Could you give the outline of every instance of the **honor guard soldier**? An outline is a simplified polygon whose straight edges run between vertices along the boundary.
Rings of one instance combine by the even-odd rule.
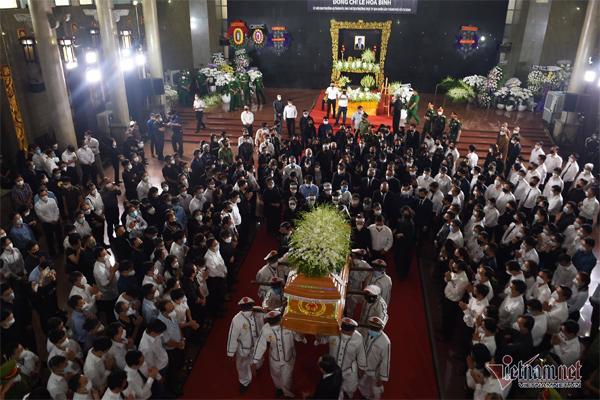
[[[381,290],[380,296],[385,302],[389,308],[391,298],[392,282],[391,277],[387,275],[385,270],[387,266],[386,262],[381,259],[377,259],[371,262],[373,270],[369,284],[378,286]]]
[[[238,303],[240,310],[232,319],[229,332],[227,346],[227,353],[228,357],[235,357],[236,367],[240,384],[240,393],[246,392],[252,379],[252,374],[251,369],[254,351],[264,324],[263,317],[263,313],[255,311],[255,304],[253,299],[249,297],[243,297]]]
[[[274,277],[284,278],[283,272],[281,270],[278,265],[278,254],[276,250],[272,250],[263,258],[267,263],[257,272],[256,277],[256,281],[260,284],[258,291],[258,295],[261,302],[265,297],[269,289],[269,285],[262,285],[265,283],[269,284]]]
[[[381,296],[381,287],[374,285],[369,285],[363,290],[366,303],[363,306],[360,321],[360,325],[366,325],[371,317],[377,317],[381,319],[384,325],[387,323],[388,318],[387,305]]]
[[[286,302],[283,291],[284,282],[282,278],[277,277],[273,277],[271,280],[271,286],[269,287],[262,304],[263,309],[270,311],[277,309],[281,311],[285,308]]]
[[[364,344],[367,368],[365,373],[360,380],[359,387],[360,393],[367,399],[379,399],[383,393],[384,389],[383,384],[388,381],[389,377],[391,350],[391,344],[389,338],[383,331],[385,325],[384,321],[377,317],[371,317],[368,321],[368,332],[364,339]]]
[[[427,133],[431,133],[432,123],[434,116],[435,118],[436,112],[433,103],[428,103],[427,109],[425,115],[425,122],[424,124],[423,135],[426,135]]]
[[[352,261],[351,268],[347,285],[347,290],[353,292],[361,292],[364,288],[368,280],[370,271],[368,270],[371,268],[367,262],[363,258],[367,252],[363,249],[352,249],[351,253]],[[345,316],[353,317],[355,312],[356,306],[364,303],[364,294],[350,294],[346,300]],[[353,270],[353,268],[357,268],[359,270]]]
[[[364,343],[362,335],[356,330],[358,323],[354,320],[345,316],[341,321],[341,333],[337,336],[331,336],[327,338],[329,346],[329,353],[336,361],[342,372],[343,381],[342,386],[342,391],[347,398],[353,398],[355,392],[358,386],[359,378],[367,368]]]
[[[290,398],[296,397],[291,390],[292,384],[292,378],[296,354],[294,340],[296,340],[295,333],[281,326],[281,312],[277,311],[271,311],[265,315],[265,320],[266,324],[262,327],[261,333],[254,352],[252,368],[254,372],[258,364],[262,362],[262,358],[269,347],[269,367],[271,375],[276,391],[275,397],[279,397],[284,396]]]

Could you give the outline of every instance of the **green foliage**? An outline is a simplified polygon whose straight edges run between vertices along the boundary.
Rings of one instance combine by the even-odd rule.
[[[344,75],[340,76],[337,82],[337,85],[338,87],[343,89],[347,87],[351,82],[350,78],[347,76]]]
[[[442,90],[446,92],[446,97],[451,101],[456,103],[465,102],[470,102],[474,100],[476,96],[476,93],[473,87],[472,87],[466,83],[461,79],[455,79],[448,76],[441,81],[438,85]]]
[[[375,61],[375,54],[372,50],[368,49],[365,49],[361,55],[361,60],[365,62],[372,63],[376,62]]]
[[[289,259],[291,266],[297,268],[298,272],[310,277],[322,277],[339,272],[345,263],[350,251],[350,242],[351,228],[348,222],[336,208],[323,205],[309,212],[303,213],[296,223],[296,228],[291,237]]]
[[[207,109],[215,107],[221,104],[222,102],[221,95],[219,94],[212,94],[204,97],[203,98],[204,101]]]
[[[453,78],[449,76],[448,76],[438,83],[438,87],[443,91],[448,92],[451,88],[456,87],[456,86],[459,80]]]
[[[374,87],[376,85],[376,81],[374,77],[371,75],[366,75],[361,79],[360,83],[362,87],[366,89],[370,89]]]

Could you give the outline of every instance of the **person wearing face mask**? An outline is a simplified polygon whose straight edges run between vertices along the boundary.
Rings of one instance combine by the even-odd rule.
[[[51,372],[46,387],[50,395],[53,400],[67,400],[67,393],[69,389],[66,378],[65,369],[67,365],[67,358],[58,355],[48,359],[48,366]]]
[[[386,274],[386,269],[387,265],[385,261],[381,259],[377,259],[371,262],[372,270],[371,277],[368,283],[370,285],[377,285],[380,289],[380,295],[387,305],[389,306],[391,300],[392,282],[391,277]]]
[[[285,103],[283,102],[282,97],[279,93],[278,95],[277,93],[276,98],[273,102],[274,120],[274,122],[282,121],[283,112],[285,107]]]
[[[76,153],[77,158],[82,171],[81,182],[87,184],[88,181],[95,183],[97,182],[97,171],[95,161],[95,155],[88,142],[84,140],[81,144]]]
[[[580,359],[581,353],[581,347],[578,336],[579,329],[579,325],[576,321],[568,320],[561,324],[560,331],[559,333],[552,336],[551,341],[552,348],[551,349],[551,353],[556,356],[559,363],[566,366],[572,366],[576,361]]]
[[[362,308],[359,323],[361,326],[366,326],[372,317],[376,317],[383,321],[384,326],[387,322],[389,317],[387,310],[388,306],[381,296],[381,287],[374,285],[367,285],[363,290],[363,292],[365,303]],[[361,327],[361,333],[366,334],[366,330]]]
[[[166,328],[165,332],[162,335],[162,341],[168,355],[168,364],[167,381],[173,388],[176,384],[176,374],[183,365],[185,360],[184,356],[184,352],[186,341],[182,334],[181,329],[176,319],[176,314],[173,302],[169,300],[163,300],[158,302],[157,307],[160,313],[156,320],[163,322]]]
[[[109,320],[111,317],[115,300],[118,296],[117,280],[116,273],[118,270],[118,264],[111,265],[108,253],[103,247],[97,247],[94,251],[96,261],[93,268],[93,273],[95,281],[102,295],[101,299],[96,301],[99,312],[104,312]]]
[[[24,261],[23,257],[19,249],[14,246],[11,239],[5,236],[0,242],[3,250],[0,256],[0,261],[2,262],[2,266],[0,269],[0,280],[4,282],[10,279],[19,279],[24,277],[26,273]]]
[[[83,311],[94,314],[97,312],[96,301],[97,299],[101,298],[101,293],[97,287],[89,285],[85,276],[80,271],[73,271],[69,276],[69,282],[73,285],[70,292],[69,297],[70,298],[76,295],[81,297],[85,303]]]
[[[48,250],[51,256],[56,255],[56,247],[60,247],[60,242],[62,239],[62,231],[60,223],[60,212],[56,200],[49,197],[47,190],[43,189],[39,191],[39,199],[34,206],[36,214],[42,223],[42,226],[48,247]]]
[[[268,178],[266,181],[266,187],[262,193],[262,197],[264,205],[264,213],[268,229],[271,234],[273,234],[277,232],[280,222],[280,209],[282,198],[281,194],[278,188],[276,188],[273,178]]]
[[[126,366],[125,357],[128,349],[134,347],[133,341],[130,342],[127,337],[127,332],[122,324],[118,322],[114,322],[109,325],[105,331],[106,335],[111,341],[111,346],[107,353],[114,361],[116,366],[120,369],[124,369]]]
[[[298,207],[298,202],[295,197],[291,197],[288,201],[288,205],[285,210],[283,215],[283,219],[286,221],[293,221],[297,219],[298,218],[301,211],[301,208]]]
[[[569,319],[576,321],[578,321],[580,317],[580,311],[589,298],[589,293],[590,275],[585,272],[578,272],[576,276],[571,283],[572,295],[570,299],[568,299],[567,303],[569,315]]]
[[[69,389],[73,392],[73,400],[92,400],[101,398],[99,392],[92,387],[92,382],[83,374],[79,373],[70,377],[68,381],[68,385]]]
[[[21,330],[19,327],[15,325],[15,317],[11,309],[4,307],[0,311],[0,338],[2,341],[2,343],[13,343],[18,341],[20,336],[25,329]]]
[[[135,350],[131,350],[126,353],[125,358],[126,365],[124,369],[127,375],[128,391],[137,399],[145,400],[152,397],[157,398],[168,398],[162,384],[159,383],[163,378],[155,367],[149,367],[142,352]]]
[[[226,293],[226,280],[228,272],[225,262],[220,253],[219,246],[219,242],[215,239],[211,239],[207,241],[208,249],[204,257],[205,265],[208,271],[208,276],[207,283],[210,294],[208,308],[214,317],[223,313],[222,308]]]
[[[383,331],[386,322],[377,316],[374,316],[368,319],[368,332],[363,337],[366,361],[366,369],[358,384],[358,388],[362,396],[368,399],[379,399],[383,393],[384,389],[384,383],[389,380],[390,365],[391,343],[389,338]]]
[[[155,368],[163,374],[166,370],[169,363],[169,358],[162,341],[161,337],[167,328],[164,322],[155,318],[154,320],[146,322],[147,326],[142,336],[138,349],[143,355],[146,363],[149,368]]]
[[[13,205],[17,210],[23,207],[29,207],[33,205],[33,192],[31,186],[27,183],[25,181],[22,175],[18,175],[15,179],[15,184],[12,189],[11,194],[11,198],[13,202]]]
[[[371,224],[368,228],[371,236],[371,250],[373,254],[382,257],[392,248],[393,242],[393,234],[391,230],[385,223],[384,217],[381,215],[377,215],[375,218],[375,223]]]
[[[523,296],[528,288],[526,284],[523,280],[517,279],[511,282],[509,286],[509,293],[502,302],[499,308],[499,326],[504,329],[510,328],[517,320],[518,316],[523,314],[525,308]]]
[[[437,139],[441,138],[445,130],[447,117],[444,114],[444,110],[442,106],[437,109],[436,115],[434,115],[431,121],[431,132],[433,139]]]

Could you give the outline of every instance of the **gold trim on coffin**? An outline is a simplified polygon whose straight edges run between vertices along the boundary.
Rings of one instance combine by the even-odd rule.
[[[379,65],[379,71],[376,75],[376,81],[378,86],[382,85],[384,78],[384,67],[388,43],[391,32],[392,21],[390,20],[383,22],[365,22],[361,20],[357,21],[337,21],[333,19],[330,22],[330,30],[332,42],[332,66],[331,81],[337,81],[340,76],[340,71],[334,69],[333,67],[338,60],[339,36],[339,29],[355,29],[372,30],[374,29],[382,31]]]
[[[17,140],[20,149],[24,151],[27,147],[27,140],[25,134],[24,123],[17,100],[11,70],[9,65],[1,65],[1,76],[4,82],[4,85],[13,122]]]

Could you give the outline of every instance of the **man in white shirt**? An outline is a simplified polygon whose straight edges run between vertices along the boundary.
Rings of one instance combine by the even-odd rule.
[[[241,114],[241,121],[243,126],[248,132],[252,137],[253,131],[254,114],[250,111],[248,106],[244,106],[244,110]]]
[[[52,256],[56,254],[56,246],[62,239],[60,220],[60,212],[55,199],[49,197],[47,189],[39,192],[39,200],[35,203],[34,208],[37,216],[42,223],[42,225],[47,245],[48,243],[49,253]]]
[[[371,238],[371,245],[373,253],[379,257],[377,258],[383,258],[385,255],[391,248],[393,244],[393,235],[391,230],[388,226],[384,224],[384,217],[380,215],[375,218],[375,223],[371,224],[368,228]]]
[[[329,118],[330,113],[333,109],[332,117],[336,115],[336,104],[339,94],[339,89],[336,87],[334,82],[331,82],[330,86],[326,89],[325,94],[326,99],[327,103],[327,118]]]
[[[505,297],[499,308],[499,326],[504,329],[512,327],[513,323],[516,322],[518,317],[523,313],[525,308],[523,296],[526,291],[527,287],[526,283],[522,280],[513,280],[510,284],[510,294]]]
[[[542,142],[537,142],[531,152],[529,162],[537,162],[538,158],[539,155],[544,154],[545,156],[545,153],[542,148]]]
[[[559,169],[562,167],[563,161],[562,157],[558,154],[558,150],[559,150],[558,146],[552,146],[549,153],[546,155],[546,159],[544,162],[547,171],[553,171],[557,168]]]
[[[594,166],[592,163],[586,163],[583,170],[578,175],[575,180],[575,182],[580,181],[578,180],[583,179],[588,183],[584,186],[584,190],[585,189],[591,186],[595,183],[595,178],[592,173]]]
[[[138,348],[143,355],[148,368],[154,368],[160,371],[166,372],[166,370],[168,363],[168,355],[159,336],[166,331],[166,326],[161,320],[156,319],[146,325],[147,327],[143,334],[140,342]]]
[[[534,207],[538,197],[542,194],[538,187],[540,180],[537,176],[533,176],[529,182],[529,186],[525,192],[523,199],[519,204],[519,208],[523,210],[524,212],[529,213]]]
[[[463,312],[463,320],[466,325],[471,328],[475,328],[475,324],[479,316],[481,316],[489,304],[487,298],[490,288],[484,284],[477,284],[473,289],[473,291],[468,303],[461,301],[458,304]]]
[[[552,348],[552,352],[559,358],[561,363],[566,366],[570,366],[580,359],[581,353],[581,347],[578,336],[579,328],[579,324],[572,320],[568,320],[561,324],[560,333],[553,335],[551,340]]]
[[[342,116],[342,125],[345,126],[347,115],[347,110],[349,98],[347,94],[345,89],[344,88],[338,98],[338,110],[336,116],[335,126],[339,125],[339,118],[341,114]]]
[[[527,300],[527,310],[528,314],[534,318],[534,325],[531,331],[532,338],[533,342],[533,346],[537,347],[540,345],[547,331],[547,316],[545,312],[543,312],[543,305],[539,300],[535,299]]]
[[[117,369],[110,374],[107,379],[107,388],[103,395],[101,400],[114,400],[133,399],[135,398],[133,394],[127,386],[127,376],[126,372],[119,369]]]
[[[568,319],[568,307],[567,300],[571,299],[572,292],[571,288],[566,286],[562,286],[555,289],[548,303],[544,306],[548,319],[548,333],[555,334],[560,331],[560,325]]]
[[[564,286],[568,286],[572,285],[575,278],[577,274],[577,270],[573,264],[572,264],[570,256],[566,254],[562,254],[564,255],[559,256],[557,265],[552,278],[552,285],[555,287]]]
[[[597,189],[593,187],[589,187],[586,192],[586,198],[580,203],[579,208],[580,211],[579,216],[585,218],[587,222],[593,225],[595,224],[600,208],[600,204],[596,198],[597,194]]]
[[[288,99],[287,105],[284,108],[283,113],[283,117],[286,122],[287,131],[290,138],[295,135],[295,121],[297,117],[297,110],[295,105],[293,104],[291,99]]]
[[[425,168],[422,174],[423,175],[418,176],[417,178],[417,182],[418,188],[422,188],[429,189],[430,185],[435,180],[431,177],[431,173],[430,168]]]
[[[479,157],[478,156],[476,152],[476,148],[473,144],[469,145],[469,151],[467,155],[466,154],[467,161],[469,168],[474,168],[477,166]]]
[[[564,183],[560,176],[561,172],[561,168],[557,168],[553,170],[549,170],[547,171],[552,171],[552,173],[545,185],[542,193],[545,197],[549,197],[550,196],[552,187],[556,185],[560,187],[561,191],[562,191],[564,187]]]
[[[126,365],[124,369],[127,375],[128,388],[134,396],[135,399],[145,400],[153,396],[152,387],[155,381],[160,381],[162,378],[157,369],[148,367],[145,361],[144,356],[140,351],[132,350],[125,355]],[[162,397],[157,393],[154,397],[159,398]]]
[[[53,400],[67,400],[68,384],[64,376],[65,372],[64,371],[67,365],[67,359],[62,356],[55,356],[49,359],[48,363],[51,373],[48,379],[46,387]]]
[[[561,172],[560,176],[565,184],[563,189],[566,191],[570,188],[579,172],[579,166],[577,162],[577,158],[576,154],[571,154],[568,160],[562,168],[562,172]]]
[[[78,149],[76,153],[82,172],[82,183],[85,184],[90,180],[94,183],[96,183],[97,177],[97,173],[95,167],[95,156],[92,150],[89,145],[84,143],[84,145]]]
[[[444,272],[444,280],[446,283],[444,290],[444,299],[442,305],[442,333],[447,341],[453,338],[455,323],[460,317],[461,310],[459,304],[463,297],[469,285],[469,281],[465,271],[467,264],[463,261],[450,261],[450,271]]]
[[[114,360],[110,357],[105,356],[108,352],[112,344],[110,339],[106,337],[98,337],[93,343],[92,347],[88,352],[84,365],[84,373],[90,380],[94,389],[101,393],[105,391],[107,382],[107,378],[114,364]]]
[[[203,121],[204,108],[206,107],[206,104],[198,94],[196,94],[195,97],[193,104],[193,108],[195,113],[197,123],[195,133],[197,133],[202,129],[206,129],[206,126]]]
[[[214,315],[220,314],[223,304],[226,292],[226,279],[228,271],[225,262],[220,254],[219,243],[216,239],[211,239],[207,241],[208,250],[205,252],[204,260],[208,273],[207,283],[210,294],[208,298],[208,309]]]

